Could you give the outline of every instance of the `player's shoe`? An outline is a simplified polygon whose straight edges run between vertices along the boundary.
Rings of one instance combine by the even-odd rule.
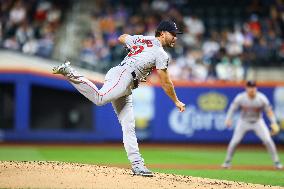
[[[81,83],[83,82],[78,78],[83,77],[77,73],[70,65],[70,62],[69,61],[65,61],[64,63],[58,66],[53,67],[52,72],[53,70],[53,74],[60,74],[67,77],[70,81],[76,84]]]
[[[231,162],[228,161],[224,162],[221,166],[222,168],[227,169],[231,168]]]
[[[275,162],[274,165],[276,169],[283,169],[283,165],[279,162]]]
[[[153,177],[153,173],[148,169],[145,167],[145,165],[138,164],[132,167],[132,171],[134,175],[138,175],[146,177]]]

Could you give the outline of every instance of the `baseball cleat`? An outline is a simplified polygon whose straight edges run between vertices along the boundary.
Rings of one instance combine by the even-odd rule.
[[[283,165],[279,162],[275,162],[274,166],[275,166],[276,169],[283,169]]]
[[[69,61],[65,61],[64,63],[58,66],[54,67],[53,66],[52,72],[53,70],[53,74],[60,74],[66,76],[69,72],[70,74],[69,66],[70,68],[70,63]]]
[[[53,70],[53,74],[60,74],[67,77],[69,81],[70,81],[76,84],[81,83],[83,82],[77,78],[83,77],[77,73],[70,65],[70,62],[69,61],[65,61],[64,63],[58,66],[54,67],[53,66],[52,72]]]
[[[133,175],[137,175],[147,177],[153,177],[153,173],[143,165],[136,165],[133,167],[132,168]]]
[[[224,162],[221,166],[222,168],[227,169],[231,168],[231,163],[229,162]]]

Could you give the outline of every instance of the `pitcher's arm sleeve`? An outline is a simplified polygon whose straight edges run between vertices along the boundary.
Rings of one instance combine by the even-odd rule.
[[[226,116],[226,120],[232,120],[233,114],[234,114],[236,110],[238,110],[240,106],[240,100],[241,96],[238,95],[233,101],[230,106]]]

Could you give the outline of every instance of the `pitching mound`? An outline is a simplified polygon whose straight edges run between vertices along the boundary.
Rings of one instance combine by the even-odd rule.
[[[4,161],[0,163],[0,187],[3,188],[76,188],[115,189],[136,189],[140,188],[147,189],[171,189],[175,188],[182,189],[208,189],[227,188],[225,189],[238,188],[248,189],[255,188],[259,189],[264,188],[272,189],[281,187],[276,187],[245,183],[201,178],[197,177],[186,176],[167,174],[155,173],[154,177],[150,178],[132,175],[131,170],[127,169],[74,163],[50,162],[12,162]]]

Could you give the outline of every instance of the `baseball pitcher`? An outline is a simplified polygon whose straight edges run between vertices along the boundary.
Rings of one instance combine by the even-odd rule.
[[[269,102],[266,96],[262,93],[257,91],[257,87],[255,81],[248,81],[246,84],[246,91],[241,93],[237,95],[232,103],[229,108],[226,119],[225,124],[228,128],[232,126],[232,118],[233,114],[236,110],[240,109],[241,113],[235,129],[231,140],[228,147],[225,161],[222,165],[223,168],[230,168],[233,155],[237,146],[241,141],[244,136],[248,131],[253,130],[255,134],[259,137],[271,155],[276,169],[282,169],[283,167],[279,159],[277,152],[276,147],[270,135],[276,135],[280,130],[273,112]],[[271,131],[270,133],[264,121],[262,112],[265,111],[270,121],[271,125]]]
[[[154,36],[133,35],[133,36],[126,34],[121,35],[118,39],[118,41],[129,49],[129,52],[122,62],[117,66],[110,69],[105,76],[105,81],[101,89],[98,89],[96,85],[77,72],[70,66],[70,62],[66,62],[59,66],[53,68],[53,74],[61,74],[65,76],[78,91],[95,104],[99,106],[111,102],[122,128],[123,134],[123,142],[128,158],[131,163],[134,175],[140,175],[149,177],[153,176],[152,172],[144,166],[144,161],[139,151],[135,129],[135,122],[133,110],[132,94],[132,90],[138,87],[140,81],[145,81],[146,77],[150,74],[153,69],[156,69],[160,79],[161,85],[165,92],[170,98],[182,113],[185,109],[185,104],[179,100],[175,92],[174,87],[168,73],[167,69],[169,61],[169,57],[162,47],[174,47],[175,43],[177,39],[176,34],[182,33],[179,32],[175,23],[171,21],[162,21],[158,26]]]

